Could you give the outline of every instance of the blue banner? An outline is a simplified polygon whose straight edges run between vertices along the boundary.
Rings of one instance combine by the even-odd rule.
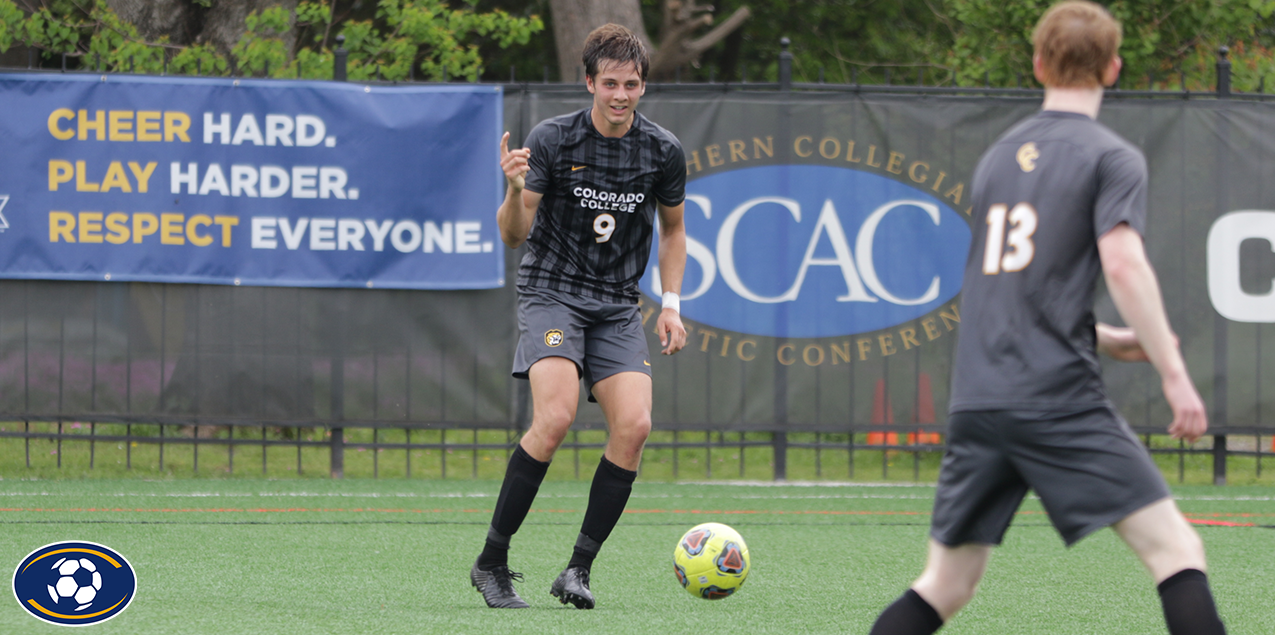
[[[490,288],[503,286],[504,251],[494,219],[504,189],[496,155],[502,125],[502,91],[496,86],[372,86],[327,82],[29,74],[0,76],[0,252],[0,278],[207,283],[240,285],[428,289]]]
[[[714,173],[688,182],[686,213],[688,265],[682,288],[682,316],[706,325],[752,335],[791,338],[835,337],[885,329],[926,316],[950,305],[960,290],[971,236],[968,220],[934,192],[868,171],[828,165],[791,164],[750,167]],[[661,296],[653,258],[641,286],[653,300]],[[937,326],[938,316],[928,320]]]

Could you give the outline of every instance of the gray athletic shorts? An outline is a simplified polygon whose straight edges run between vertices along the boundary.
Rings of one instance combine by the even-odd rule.
[[[534,363],[546,357],[563,357],[575,362],[579,374],[585,381],[589,401],[596,401],[592,393],[592,386],[606,377],[625,371],[641,372],[650,375],[649,352],[638,304],[614,304],[583,296],[541,288],[520,288],[518,309],[519,341],[515,356],[512,375],[517,378],[527,379],[529,370]]]
[[[999,544],[1029,488],[1039,496],[1052,523],[1069,547],[1092,532],[1115,523],[1137,510],[1170,495],[1164,479],[1145,448],[1122,417],[1109,406],[1072,413],[1056,413],[1025,411],[963,411],[950,414],[948,426],[948,447],[942,460],[930,535],[948,547],[968,543]]]

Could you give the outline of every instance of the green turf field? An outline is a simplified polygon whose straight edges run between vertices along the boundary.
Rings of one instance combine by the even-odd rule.
[[[529,519],[515,538],[511,566],[527,575],[519,590],[534,608],[523,611],[490,611],[466,580],[481,542],[499,484],[493,481],[315,480],[0,480],[0,562],[17,563],[40,545],[67,539],[102,543],[126,556],[137,571],[138,597],[124,613],[85,632],[186,634],[349,633],[866,633],[879,610],[893,600],[920,570],[933,489],[929,486],[666,484],[638,483],[625,516],[594,567],[595,611],[579,611],[558,604],[547,588],[569,556],[586,501],[588,482],[546,482]],[[1028,501],[1004,545],[995,555],[979,596],[942,632],[946,634],[1163,634],[1159,603],[1149,579],[1111,531],[1102,531],[1066,551],[1034,501]],[[1229,524],[1199,526],[1210,554],[1215,595],[1231,634],[1270,633],[1275,606],[1275,528],[1275,494],[1271,487],[1178,487],[1181,507],[1194,520]],[[724,601],[695,600],[677,585],[670,565],[674,545],[686,528],[713,519],[739,529],[750,546],[753,570],[741,591]],[[9,592],[0,605],[0,634],[65,632],[26,615]]]

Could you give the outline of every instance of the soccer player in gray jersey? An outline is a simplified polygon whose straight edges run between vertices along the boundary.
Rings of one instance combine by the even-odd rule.
[[[1145,160],[1137,149],[1095,121],[1105,86],[1113,83],[1119,74],[1120,25],[1098,4],[1072,1],[1055,5],[1043,15],[1033,35],[1035,76],[1046,87],[1042,112],[1011,128],[986,151],[973,174],[975,229],[962,290],[962,328],[954,361],[948,448],[941,463],[925,570],[908,591],[878,616],[871,635],[933,634],[971,600],[994,546],[1000,543],[1028,488],[1035,492],[1067,546],[1110,525],[1142,561],[1157,584],[1170,634],[1215,635],[1225,632],[1207,584],[1203,543],[1176,507],[1163,478],[1144,447],[1107,399],[1095,351],[1125,360],[1149,359],[1161,376],[1163,392],[1173,413],[1169,434],[1193,442],[1207,430],[1203,404],[1187,372],[1163,309],[1159,288],[1142,246],[1148,180]],[[1100,271],[1128,330],[1097,324],[1092,313],[1094,287]]]
[[[658,266],[664,304],[655,325],[665,355],[677,353],[685,344],[686,332],[679,315],[679,297],[686,257],[686,240],[683,222],[686,164],[678,139],[634,110],[644,89],[650,60],[639,38],[623,27],[609,23],[588,35],[583,54],[588,90],[594,95],[591,108],[543,121],[530,132],[525,149],[507,150],[508,132],[501,141],[501,164],[508,181],[506,197],[496,216],[504,241],[511,248],[529,245],[518,272],[520,339],[514,361],[513,376],[530,380],[534,419],[511,456],[484,547],[471,572],[471,581],[492,608],[526,608],[511,582],[523,579],[508,567],[509,541],[526,517],[548,466],[575,418],[581,379],[586,383],[589,399],[600,404],[608,425],[609,439],[593,480],[580,532],[567,566],[549,588],[552,596],[583,610],[595,607],[590,581],[592,563],[624,511],[651,426],[652,387],[649,354],[638,306],[638,282],[647,265],[658,212],[659,242]]]

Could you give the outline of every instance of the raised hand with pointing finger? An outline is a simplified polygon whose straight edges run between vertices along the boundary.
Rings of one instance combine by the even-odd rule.
[[[530,155],[530,150],[525,148],[509,150],[508,145],[509,133],[505,132],[500,141],[500,163],[503,171],[511,187],[521,192],[525,185],[525,180],[524,176],[530,169],[528,162]]]
[[[517,248],[527,239],[541,195],[525,189],[527,175],[530,171],[530,149],[526,148],[515,149],[511,151],[508,147],[509,133],[505,132],[500,141],[500,164],[508,183],[505,199],[497,213],[497,223],[501,231],[502,240],[511,248]]]

